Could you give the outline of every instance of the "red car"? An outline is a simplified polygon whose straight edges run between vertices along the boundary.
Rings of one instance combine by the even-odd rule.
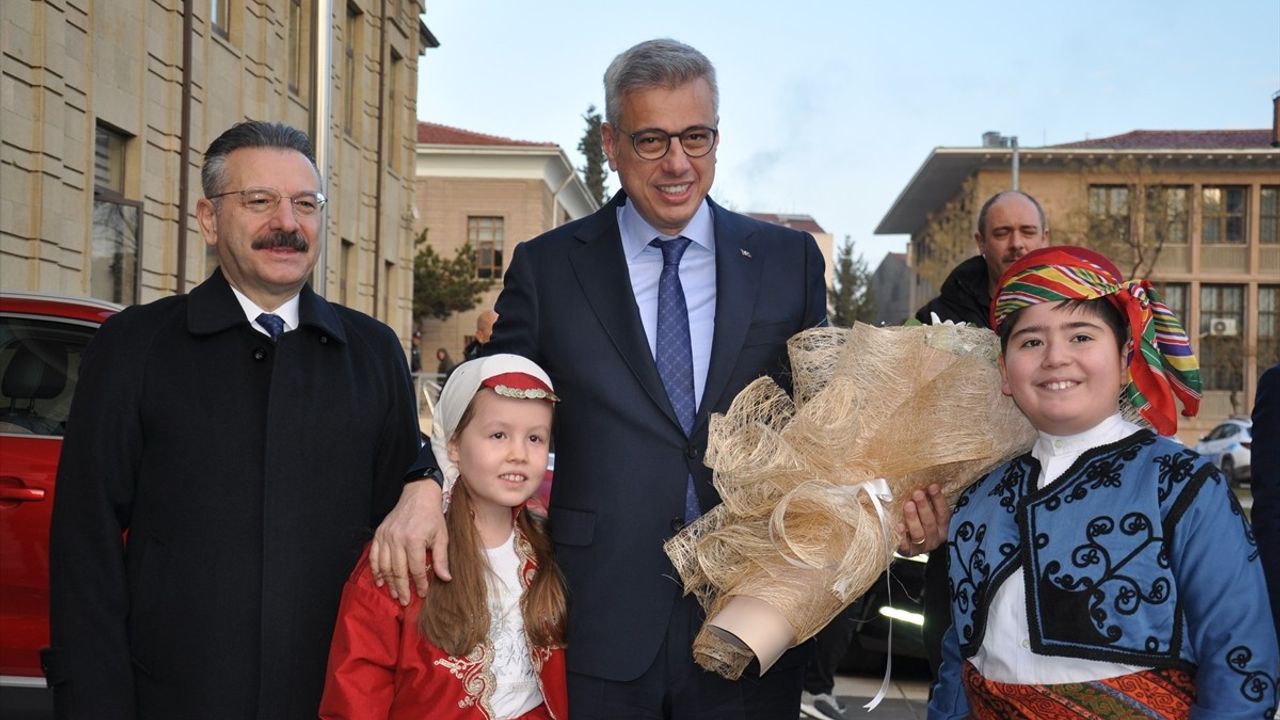
[[[95,300],[6,293],[0,294],[0,715],[32,711],[32,705],[49,705],[37,651],[49,643],[48,610],[48,536],[57,465],[82,353],[99,326],[122,306]]]

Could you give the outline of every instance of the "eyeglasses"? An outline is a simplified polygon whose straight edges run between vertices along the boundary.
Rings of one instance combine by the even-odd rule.
[[[277,190],[270,188],[249,188],[207,196],[210,201],[232,195],[239,195],[243,207],[256,214],[266,214],[275,212],[284,196]],[[320,192],[303,192],[287,198],[298,215],[311,216],[322,210],[327,202],[327,198]]]
[[[672,138],[679,138],[685,156],[693,158],[705,156],[715,147],[718,129],[704,126],[694,126],[675,134],[655,129],[641,131],[629,134],[636,154],[641,158],[647,160],[657,160],[663,158],[669,151]]]

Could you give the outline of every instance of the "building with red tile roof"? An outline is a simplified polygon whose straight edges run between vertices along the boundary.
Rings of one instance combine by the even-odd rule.
[[[514,139],[419,120],[417,128],[416,165],[416,191],[413,223],[414,233],[427,232],[427,240],[437,253],[449,259],[468,242],[474,253],[479,274],[495,281],[476,308],[445,319],[419,318],[424,369],[431,373],[436,349],[445,348],[456,361],[462,357],[462,349],[474,333],[478,314],[492,308],[501,287],[501,280],[515,245],[569,221],[586,215],[599,208],[562,148],[554,143]]]

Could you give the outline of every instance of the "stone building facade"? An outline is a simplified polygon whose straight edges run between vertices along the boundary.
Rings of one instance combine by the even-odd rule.
[[[478,273],[496,282],[473,310],[455,314],[447,319],[420,318],[423,371],[434,372],[437,348],[444,348],[455,361],[461,361],[463,348],[474,335],[478,315],[494,306],[515,245],[599,209],[563,150],[557,144],[509,139],[428,122],[418,122],[416,157],[417,205],[419,215],[414,226],[415,233],[427,231],[427,241],[438,254],[450,258],[469,241],[475,254]]]
[[[1054,244],[1084,244],[1103,251],[1131,276],[1150,279],[1186,325],[1201,366],[1205,390],[1199,418],[1182,422],[1179,435],[1192,443],[1224,417],[1250,413],[1258,376],[1280,360],[1280,170],[1280,131],[1273,130],[1141,131],[1053,146],[1019,149],[1019,187],[1043,204]],[[978,208],[988,196],[1011,187],[1012,149],[1000,147],[936,148],[884,217],[876,233],[910,233],[909,260],[920,279],[912,286],[912,309],[931,298],[945,268],[929,269],[938,257],[961,258],[975,254],[972,238]]]
[[[128,305],[190,290],[216,267],[216,256],[205,247],[194,216],[203,151],[220,132],[244,119],[278,120],[307,131],[316,143],[327,196],[325,250],[312,284],[327,297],[380,318],[408,340],[411,318],[414,140],[418,62],[423,51],[438,44],[420,19],[422,0],[16,0],[0,3],[0,44],[4,46],[0,99],[0,285],[6,290],[95,297]]]

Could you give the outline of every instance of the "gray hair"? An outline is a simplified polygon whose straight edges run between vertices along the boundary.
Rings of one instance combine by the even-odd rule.
[[[320,177],[311,142],[304,132],[279,122],[271,123],[251,120],[238,123],[224,132],[213,141],[205,152],[201,175],[202,189],[205,196],[209,197],[221,191],[224,180],[226,157],[235,150],[243,148],[272,148],[297,151],[305,156]]]
[[[1030,201],[1038,212],[1041,233],[1048,230],[1046,215],[1040,203],[1030,194],[1017,190],[1010,190],[997,193],[988,198],[982,206],[977,219],[977,232],[986,238],[986,223],[989,210],[998,200],[1008,195],[1019,195]]]
[[[718,115],[718,89],[714,67],[704,54],[692,47],[671,39],[656,39],[639,43],[615,57],[604,74],[606,120],[612,127],[618,127],[622,110],[623,97],[630,91],[657,87],[675,88],[700,78],[706,80],[711,89],[713,110]]]

